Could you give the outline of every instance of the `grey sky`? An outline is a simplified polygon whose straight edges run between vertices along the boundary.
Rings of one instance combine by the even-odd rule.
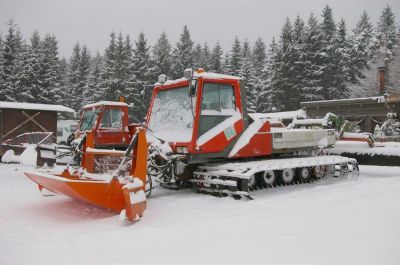
[[[300,1],[278,0],[199,0],[195,1],[181,0],[84,0],[0,0],[0,32],[5,33],[7,29],[6,23],[12,16],[19,26],[24,37],[28,38],[36,28],[41,34],[54,32],[59,42],[60,53],[68,57],[71,53],[73,45],[76,41],[86,45],[93,51],[103,51],[109,40],[109,33],[113,30],[136,37],[140,31],[144,31],[150,44],[153,44],[163,30],[166,31],[171,42],[175,43],[178,39],[184,24],[188,25],[194,41],[202,43],[206,40],[212,46],[218,39],[225,50],[229,49],[233,39],[237,34],[242,40],[246,38],[252,42],[260,35],[267,43],[271,40],[273,35],[278,36],[282,25],[288,15],[292,20],[298,14],[306,20],[311,11],[319,18],[321,11],[326,4],[330,5],[337,21],[342,17],[346,20],[348,28],[353,28],[361,13],[365,9],[375,24],[387,2],[392,8],[399,23],[400,19],[400,1],[396,0],[381,1],[377,0],[304,0]]]

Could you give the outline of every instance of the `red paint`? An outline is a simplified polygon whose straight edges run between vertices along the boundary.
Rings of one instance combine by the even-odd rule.
[[[228,140],[225,135],[224,131],[222,131],[217,135],[209,141],[199,147],[197,152],[198,154],[213,153],[217,153],[221,152],[233,141],[238,137],[239,133],[243,131],[244,124],[243,120],[238,120],[234,125],[235,130],[236,132],[236,136]]]
[[[256,157],[263,156],[267,156],[272,154],[272,135],[270,132],[270,124],[267,120],[264,124],[256,134],[250,139],[249,143],[242,148],[232,157],[235,158]]]

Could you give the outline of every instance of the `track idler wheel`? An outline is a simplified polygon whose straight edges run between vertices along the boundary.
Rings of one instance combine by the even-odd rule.
[[[302,182],[308,182],[310,180],[311,176],[311,172],[310,168],[306,167],[302,168],[299,168],[298,171],[298,179]]]
[[[282,170],[281,175],[281,179],[283,183],[287,185],[292,183],[294,179],[295,175],[294,169],[289,168],[287,169]]]
[[[269,171],[262,172],[261,179],[264,185],[268,187],[270,187],[274,185],[276,181],[276,175],[274,171],[271,170]]]
[[[125,201],[125,209],[121,211],[120,216],[120,221],[129,221],[136,222],[141,218],[146,207],[146,196],[144,190],[143,182],[139,178],[134,178],[132,182],[125,185],[122,188],[123,193]]]
[[[316,179],[320,179],[321,178],[325,175],[326,169],[326,167],[322,165],[318,165],[313,168],[313,175]]]
[[[254,175],[253,175],[249,178],[248,182],[248,186],[250,190],[252,190],[256,188],[257,186],[257,177]]]

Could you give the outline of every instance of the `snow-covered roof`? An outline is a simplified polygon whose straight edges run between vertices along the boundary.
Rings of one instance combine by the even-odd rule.
[[[215,73],[209,72],[202,72],[200,73],[194,72],[194,77],[201,77],[209,79],[232,79],[239,80],[242,78],[235,76],[227,75]]]
[[[333,105],[348,104],[367,103],[384,103],[385,101],[385,97],[383,96],[378,96],[376,97],[368,97],[360,98],[340,99],[331,100],[313,101],[301,102],[300,104],[302,107],[318,105]]]
[[[128,106],[128,104],[124,102],[108,101],[101,101],[94,103],[85,105],[83,108],[90,108],[104,105],[111,106]]]
[[[302,109],[298,109],[300,110],[292,111],[281,112],[269,113],[249,113],[249,116],[254,119],[269,119],[284,120],[297,118],[302,117],[302,118],[306,118],[306,112]]]
[[[50,111],[63,112],[69,112],[74,113],[76,112],[72,109],[61,105],[43,104],[28,103],[16,102],[12,102],[0,101],[0,109],[15,109],[36,110]]]
[[[203,72],[199,73],[195,71],[194,72],[193,76],[197,78],[216,79],[214,80],[225,79],[241,80],[241,78],[236,76],[227,75],[209,72]],[[173,80],[168,80],[164,83],[162,84],[157,82],[155,85],[170,85],[186,81],[188,81],[185,77]]]

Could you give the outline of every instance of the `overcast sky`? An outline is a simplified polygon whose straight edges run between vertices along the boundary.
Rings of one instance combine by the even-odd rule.
[[[50,0],[0,0],[0,31],[4,35],[7,29],[6,22],[12,17],[19,26],[24,37],[28,39],[35,29],[42,33],[54,33],[59,41],[60,54],[69,57],[73,46],[76,41],[87,45],[92,52],[98,50],[102,52],[109,42],[109,33],[113,30],[131,35],[134,39],[142,31],[146,34],[149,44],[153,44],[162,31],[166,31],[171,42],[175,43],[178,39],[184,24],[188,25],[194,41],[203,43],[205,41],[212,45],[219,40],[225,50],[229,49],[233,39],[237,35],[242,40],[246,38],[252,42],[260,36],[268,43],[274,35],[279,36],[280,29],[286,17],[293,19],[298,14],[306,20],[311,12],[320,17],[321,11],[326,4],[332,7],[336,20],[344,18],[351,29],[354,25],[365,8],[375,24],[386,4],[390,5],[399,23],[400,19],[400,0],[394,0],[291,0],[198,0],[194,1],[184,0]]]

